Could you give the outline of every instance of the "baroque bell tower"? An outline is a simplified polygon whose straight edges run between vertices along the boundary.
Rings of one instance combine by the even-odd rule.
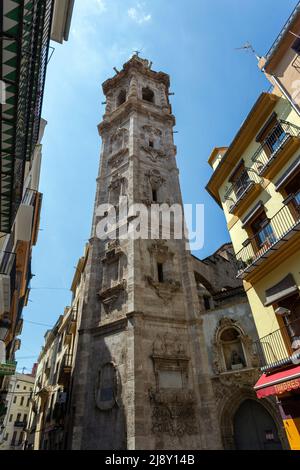
[[[85,288],[80,305],[81,323],[73,384],[72,411],[70,418],[69,446],[73,449],[178,449],[218,449],[222,447],[215,409],[215,402],[208,372],[208,360],[190,251],[186,249],[186,239],[176,239],[119,237],[113,240],[99,239],[97,227],[102,218],[97,208],[105,203],[116,207],[120,198],[126,198],[128,205],[141,204],[148,208],[164,204],[182,206],[182,202],[173,136],[175,121],[169,101],[169,75],[153,71],[149,62],[134,55],[113,78],[102,84],[106,99],[106,108],[102,123],[98,127],[102,142],[102,148],[88,261],[85,270]],[[125,222],[126,228],[136,219],[129,214]]]

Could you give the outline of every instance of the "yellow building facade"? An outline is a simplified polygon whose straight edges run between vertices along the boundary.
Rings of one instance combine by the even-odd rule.
[[[263,374],[255,388],[259,398],[270,395],[277,396],[291,448],[300,450],[300,298],[299,294],[300,284],[300,117],[287,98],[275,88],[274,92],[261,94],[229,147],[215,148],[208,160],[214,172],[207,186],[209,192],[223,209],[236,255],[238,268],[237,277],[243,280],[260,339],[255,346]]]

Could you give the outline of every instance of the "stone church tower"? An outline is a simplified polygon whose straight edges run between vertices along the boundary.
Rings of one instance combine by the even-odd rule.
[[[105,115],[98,129],[103,142],[88,260],[85,273],[85,292],[79,307],[82,318],[73,384],[72,412],[70,418],[69,449],[217,449],[222,447],[214,397],[208,371],[208,360],[191,257],[184,240],[132,239],[105,241],[97,237],[97,225],[101,218],[96,213],[97,206],[107,203],[117,206],[120,195],[128,198],[128,204],[142,203],[149,207],[156,204],[182,204],[173,134],[175,122],[169,102],[169,75],[151,70],[151,64],[135,55],[124,65],[122,70],[102,85],[107,100]],[[126,226],[135,220],[129,216],[125,222]]]

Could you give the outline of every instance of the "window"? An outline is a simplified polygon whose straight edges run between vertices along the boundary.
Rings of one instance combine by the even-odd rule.
[[[228,180],[232,183],[233,189],[237,199],[239,199],[241,196],[245,191],[249,185],[251,181],[249,177],[249,175],[246,169],[243,160],[238,166]]]
[[[157,190],[156,189],[152,189],[152,201],[154,202],[158,202],[157,194]]]
[[[20,406],[23,406],[24,401],[24,397],[21,397],[20,402]]]
[[[9,422],[12,422],[13,418],[13,414],[11,414],[9,418]]]
[[[19,383],[16,387],[18,390],[20,387]]]
[[[300,38],[297,38],[294,42],[291,47],[297,54],[300,54]]]
[[[17,438],[17,431],[14,431],[11,443],[12,446],[14,446]]]
[[[161,283],[165,282],[164,281],[163,264],[161,263],[157,263],[158,280]]]
[[[283,128],[279,122],[278,122],[271,132],[268,136],[265,142],[265,145],[269,153],[273,154],[280,146],[282,142],[286,136],[286,134]]]
[[[118,96],[117,102],[117,106],[119,106],[125,102],[126,100],[126,92],[123,88],[123,90],[121,90]]]
[[[266,214],[264,210],[251,224],[251,230],[253,231],[257,248],[259,249],[275,242],[275,238],[272,227]]]
[[[17,396],[15,396],[13,400],[14,405],[15,404],[17,400]]]
[[[143,100],[147,101],[151,103],[154,103],[154,92],[148,87],[142,89],[142,96]]]
[[[21,420],[21,413],[18,413],[17,415],[16,422],[20,422]]]
[[[26,390],[28,388],[25,386],[24,385],[23,390]]]
[[[296,216],[299,216],[300,212],[300,175],[298,171],[295,176],[288,182],[284,188],[285,192],[287,196],[292,196],[291,202]]]
[[[29,407],[30,403],[30,398],[27,399],[26,407]]]
[[[154,142],[150,140],[149,143],[149,147],[154,148]]]
[[[204,302],[204,306],[206,310],[210,310],[211,308],[210,302],[210,298],[208,296],[204,296],[203,298]]]

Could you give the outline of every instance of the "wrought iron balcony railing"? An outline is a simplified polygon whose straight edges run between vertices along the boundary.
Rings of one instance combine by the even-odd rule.
[[[257,173],[250,168],[245,168],[245,169],[240,176],[235,182],[231,184],[226,192],[225,196],[225,200],[228,201],[229,207],[229,211],[233,213],[234,209],[242,199],[244,199],[249,192],[255,184],[261,184],[261,177],[259,177]]]
[[[271,253],[279,248],[281,244],[288,240],[294,233],[300,231],[300,207],[295,197],[290,197],[288,203],[281,208],[272,218],[267,221],[264,227],[252,237],[247,240],[244,244],[244,247],[236,254],[238,265],[238,277],[243,278],[246,274],[254,270],[257,265],[261,264]]]
[[[300,128],[295,125],[283,120],[279,120],[269,133],[255,153],[252,158],[253,164],[252,168],[257,174],[262,176],[265,174],[265,170],[269,167],[272,162],[278,155],[280,151],[292,137],[300,137]]]
[[[285,326],[263,337],[258,341],[253,343],[254,352],[257,356],[259,360],[260,370],[265,371],[296,363],[297,359],[300,360],[300,318],[290,322],[288,320]],[[298,349],[299,353],[296,353]]]

